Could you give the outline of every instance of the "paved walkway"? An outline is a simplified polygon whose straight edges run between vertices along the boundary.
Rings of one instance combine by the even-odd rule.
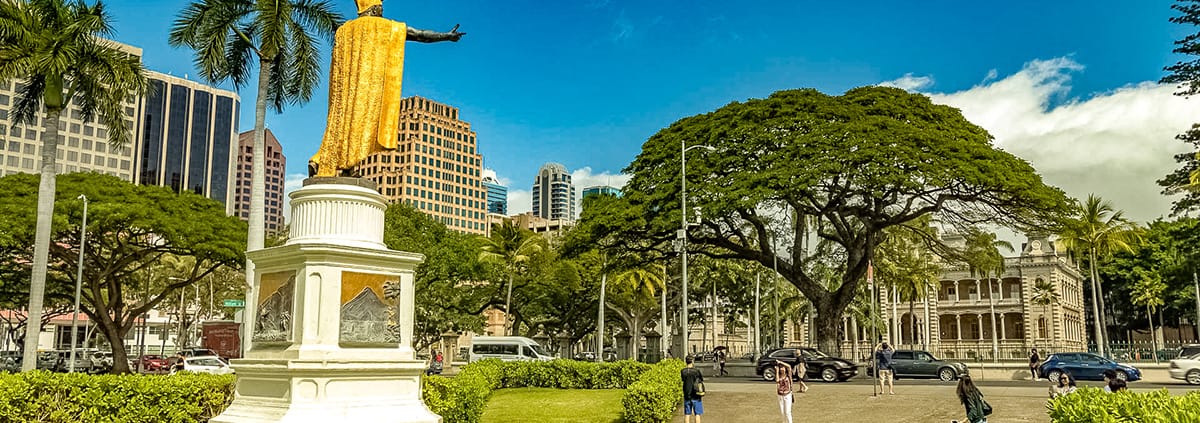
[[[841,423],[862,422],[912,423],[945,422],[965,419],[965,412],[955,396],[953,383],[942,386],[896,386],[896,395],[873,396],[870,385],[810,383],[808,393],[797,394],[793,412],[794,422],[837,422]],[[782,421],[775,392],[775,385],[771,383],[752,384],[706,381],[707,394],[704,400],[704,422],[761,422]],[[1041,385],[1034,387],[999,387],[983,388],[984,397],[996,411],[989,420],[999,422],[1047,422],[1046,402],[1048,389]],[[681,407],[673,421],[683,422]]]

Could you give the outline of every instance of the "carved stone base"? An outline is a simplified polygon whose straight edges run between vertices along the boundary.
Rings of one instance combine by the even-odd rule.
[[[420,361],[352,361],[264,360],[245,359],[237,362],[238,375],[236,401],[219,416],[209,421],[215,423],[313,422],[318,423],[349,422],[399,422],[440,423],[441,418],[431,413],[420,400],[420,378],[424,370],[424,363]]]

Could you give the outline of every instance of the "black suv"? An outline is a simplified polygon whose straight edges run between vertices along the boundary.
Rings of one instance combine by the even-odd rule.
[[[843,381],[857,375],[858,371],[857,366],[849,361],[844,359],[830,356],[813,348],[800,347],[798,348],[782,348],[770,350],[759,359],[756,366],[756,374],[769,381],[773,381],[775,377],[774,368],[776,359],[785,363],[795,368],[801,359],[806,363],[807,369],[805,379],[819,379],[825,382],[834,382]]]
[[[919,378],[935,378],[945,381],[952,381],[969,373],[967,367],[964,363],[939,360],[926,351],[918,350],[895,350],[893,354],[893,363],[894,377]],[[868,374],[874,376],[873,369],[868,369]]]

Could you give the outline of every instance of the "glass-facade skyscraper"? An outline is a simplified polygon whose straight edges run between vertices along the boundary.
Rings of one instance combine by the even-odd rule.
[[[485,170],[485,175],[482,181],[482,185],[484,186],[487,192],[487,212],[491,214],[496,214],[507,215],[507,188],[503,185],[494,177],[490,175]]]
[[[136,184],[166,186],[177,192],[187,190],[222,202],[231,214],[233,209],[230,178],[236,163],[236,152],[240,98],[233,92],[214,88],[197,82],[150,71],[151,92],[138,103],[135,136],[137,148],[133,155],[137,163]]]

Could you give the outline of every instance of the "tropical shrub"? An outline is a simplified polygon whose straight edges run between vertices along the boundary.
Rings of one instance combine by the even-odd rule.
[[[32,421],[48,423],[104,422],[121,423],[160,422],[203,422],[223,411],[233,399],[234,375],[181,374],[172,376],[59,374],[42,371],[14,374],[0,374],[0,422],[21,422]]]
[[[1102,389],[1090,388],[1081,388],[1074,393],[1051,400],[1047,404],[1051,421],[1057,423],[1107,423],[1130,422],[1181,423],[1200,422],[1200,392],[1193,392],[1180,396],[1172,396],[1166,389],[1141,393],[1126,391],[1115,393],[1106,393]]]

